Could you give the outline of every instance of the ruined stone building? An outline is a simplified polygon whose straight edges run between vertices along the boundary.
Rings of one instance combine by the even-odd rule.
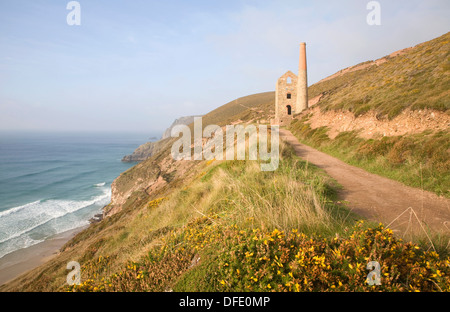
[[[277,80],[275,94],[275,118],[272,122],[272,124],[285,125],[289,125],[293,118],[293,115],[299,113],[308,107],[307,80],[306,46],[306,43],[300,43],[300,55],[298,76],[289,70]]]

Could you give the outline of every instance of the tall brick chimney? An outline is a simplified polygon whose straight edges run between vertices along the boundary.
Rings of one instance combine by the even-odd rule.
[[[302,42],[300,45],[299,68],[298,74],[297,89],[297,93],[296,114],[308,108],[308,95],[307,72],[306,49],[306,42]]]

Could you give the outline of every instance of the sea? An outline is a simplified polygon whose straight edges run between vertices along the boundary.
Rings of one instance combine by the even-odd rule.
[[[159,134],[125,133],[10,133],[0,133],[0,258],[16,250],[34,245],[60,233],[87,225],[92,217],[103,212],[102,208],[111,201],[111,184],[115,178],[135,164],[121,162],[122,157],[131,153],[140,145]]]

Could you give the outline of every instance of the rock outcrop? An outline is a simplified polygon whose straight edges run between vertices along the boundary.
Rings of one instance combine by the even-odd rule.
[[[327,135],[333,140],[339,133],[346,131],[358,131],[358,136],[365,139],[373,139],[385,136],[399,136],[416,134],[429,130],[436,132],[449,130],[450,124],[450,116],[447,112],[443,112],[429,109],[417,110],[406,109],[390,121],[388,118],[379,118],[376,111],[371,110],[357,117],[352,112],[342,111],[321,111],[320,107],[315,107],[309,111],[309,117],[307,122],[313,129],[326,126],[329,129]]]
[[[171,129],[177,125],[188,125],[194,122],[194,117],[201,117],[201,115],[197,115],[199,116],[189,116],[181,117],[175,120],[169,128],[167,128],[163,134],[161,139],[165,139],[171,137]]]
[[[122,158],[123,163],[124,162],[140,162],[145,160],[154,154],[161,150],[161,149],[169,139],[163,139],[165,140],[161,140],[154,142],[148,142],[138,147],[131,155],[127,155]]]
[[[194,121],[194,117],[199,117],[197,116],[184,116],[186,117],[181,117],[175,120],[170,127],[166,129],[162,136],[162,138],[158,141],[152,142],[148,142],[138,147],[131,155],[127,155],[122,158],[122,162],[140,162],[145,160],[153,155],[162,149],[171,137],[171,131],[174,126],[179,125],[189,125]]]

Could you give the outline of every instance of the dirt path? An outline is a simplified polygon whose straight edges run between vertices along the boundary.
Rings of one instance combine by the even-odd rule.
[[[415,231],[421,231],[421,225],[416,219],[420,220],[424,228],[430,229],[434,232],[445,232],[450,233],[450,200],[440,197],[433,193],[406,186],[400,183],[368,172],[364,170],[347,164],[340,160],[302,144],[298,140],[291,132],[285,129],[280,129],[280,137],[292,146],[298,156],[323,169],[343,187],[340,196],[342,200],[349,201],[348,205],[354,212],[367,218],[389,225],[394,230],[404,233],[411,230]]]

